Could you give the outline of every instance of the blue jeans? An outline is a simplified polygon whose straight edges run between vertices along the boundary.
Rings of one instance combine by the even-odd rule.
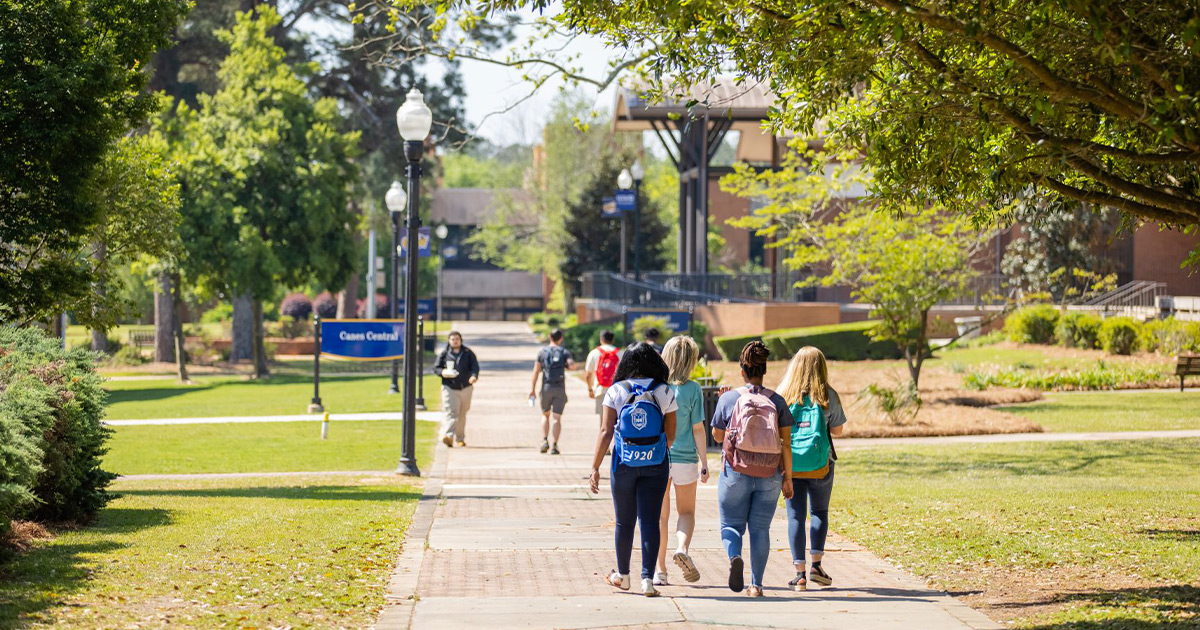
[[[623,575],[631,573],[629,569],[635,525],[640,520],[642,561],[641,578],[652,578],[655,569],[660,541],[659,519],[669,478],[669,461],[665,459],[662,464],[652,466],[630,467],[620,463],[615,464],[609,477],[615,513],[615,542],[618,573]]]
[[[794,493],[793,498],[786,500],[790,545],[794,564],[804,565],[805,559],[805,531],[804,524],[806,511],[810,514],[811,543],[810,552],[823,554],[828,530],[828,511],[833,486],[835,462],[830,462],[828,473],[821,479],[792,479]]]
[[[781,491],[782,478],[780,472],[765,478],[754,477],[739,473],[724,466],[718,482],[718,498],[720,515],[721,535],[729,559],[742,555],[742,538],[748,526],[750,542],[751,585],[761,587],[770,547],[769,530]]]

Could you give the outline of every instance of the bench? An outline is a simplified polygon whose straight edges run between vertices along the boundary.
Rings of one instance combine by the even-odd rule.
[[[155,345],[155,331],[138,331],[132,330],[128,332],[128,345],[135,348],[152,347]]]
[[[1200,375],[1200,355],[1178,355],[1175,374],[1180,378],[1180,390],[1184,391],[1184,380],[1185,376],[1194,375]]]

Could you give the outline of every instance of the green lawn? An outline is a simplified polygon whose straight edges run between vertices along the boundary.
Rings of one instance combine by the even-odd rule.
[[[968,446],[890,447],[846,452],[839,464],[831,514],[832,528],[950,591],[976,593],[992,617],[1014,619],[1018,626],[1060,630],[1171,630],[1195,626],[1200,598],[1200,480],[1200,439],[1073,443],[1036,443]],[[1030,608],[1030,600],[1052,606]]]
[[[181,385],[176,380],[110,381],[104,387],[110,391],[108,419],[135,419],[226,416],[287,415],[304,413],[313,393],[311,376],[277,375],[261,381],[229,376],[197,376],[194,385]],[[333,413],[401,412],[402,396],[388,394],[389,376],[322,377],[320,394],[326,410]],[[428,408],[437,409],[440,405],[440,379],[432,374],[425,377],[425,399]]]
[[[1003,411],[1030,419],[1050,431],[1061,432],[1200,429],[1200,392],[1182,392],[1165,390],[1158,392],[1139,392],[1133,393],[1111,392],[1056,394],[1048,394],[1044,401],[998,408]]]
[[[176,482],[118,482],[114,488],[121,496],[102,511],[96,524],[80,530],[59,532],[57,538],[7,562],[0,585],[0,628],[131,628],[154,627],[218,628],[362,628],[370,626],[384,602],[386,584],[420,491],[400,478],[313,478],[303,479],[247,479]]]
[[[234,473],[391,470],[396,467],[401,453],[402,423],[398,421],[331,421],[327,440],[320,440],[320,422],[252,423],[129,426],[115,427],[103,468],[121,474]],[[431,465],[437,423],[417,421],[417,464],[425,470]]]

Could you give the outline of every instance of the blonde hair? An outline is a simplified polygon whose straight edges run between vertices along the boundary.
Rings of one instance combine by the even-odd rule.
[[[699,349],[697,343],[690,337],[680,335],[672,338],[665,344],[662,353],[662,357],[669,369],[668,383],[675,385],[681,385],[689,381],[692,373],[699,359]]]
[[[828,372],[826,360],[823,354],[817,347],[805,346],[800,349],[791,360],[777,391],[789,405],[801,402],[804,395],[808,395],[812,401],[824,408],[828,408],[829,401],[828,392]]]

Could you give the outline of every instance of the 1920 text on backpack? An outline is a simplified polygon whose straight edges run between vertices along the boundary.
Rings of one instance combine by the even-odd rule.
[[[612,385],[619,363],[618,349],[606,350],[600,347],[599,352],[599,357],[596,372],[596,379],[598,384],[606,388]]]
[[[778,472],[781,464],[781,447],[778,423],[778,412],[770,397],[775,393],[768,389],[759,387],[744,387],[737,390],[739,396],[727,428],[723,446],[723,455],[726,465],[737,472],[756,477],[768,477]]]
[[[614,447],[622,464],[632,467],[642,467],[662,464],[667,458],[667,446],[663,414],[652,393],[662,384],[654,381],[647,388],[631,381],[626,381],[622,385],[629,394],[619,411],[615,429],[616,436]]]

